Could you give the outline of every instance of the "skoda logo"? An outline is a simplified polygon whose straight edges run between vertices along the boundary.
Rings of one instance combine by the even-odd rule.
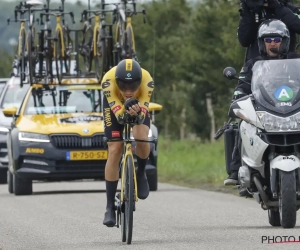
[[[90,130],[86,128],[81,131],[85,134],[87,134],[91,131]]]
[[[131,74],[129,73],[128,72],[127,77],[131,77]]]
[[[274,93],[274,97],[278,100],[284,102],[289,101],[294,97],[294,93],[292,89],[290,87],[286,86],[280,86],[280,87],[276,89]]]

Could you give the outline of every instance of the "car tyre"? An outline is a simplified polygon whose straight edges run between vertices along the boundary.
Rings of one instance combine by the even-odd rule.
[[[7,182],[7,176],[6,171],[8,170],[4,169],[0,169],[0,184],[6,184]]]
[[[8,169],[7,174],[8,189],[8,192],[12,194],[13,192],[14,194],[13,187],[13,176],[12,174]]]
[[[13,174],[13,189],[16,196],[21,195],[31,195],[32,193],[32,180],[24,179],[18,177],[17,175]]]

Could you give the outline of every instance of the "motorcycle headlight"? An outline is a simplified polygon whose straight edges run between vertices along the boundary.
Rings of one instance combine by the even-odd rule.
[[[49,137],[48,135],[36,133],[24,132],[19,132],[19,139],[20,141],[24,141],[41,142],[50,142]]]
[[[300,131],[300,112],[294,115],[286,117],[279,117],[271,114],[267,112],[263,112],[259,111],[260,112],[256,112],[258,117],[259,117],[260,121],[264,127],[267,132],[280,132],[284,131],[287,132]]]

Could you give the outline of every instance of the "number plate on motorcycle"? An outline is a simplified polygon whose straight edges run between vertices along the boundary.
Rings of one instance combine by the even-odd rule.
[[[74,160],[74,161],[79,160],[103,160],[107,159],[108,155],[108,151],[107,150],[103,150],[101,151],[71,151],[66,153],[66,159],[71,161]]]

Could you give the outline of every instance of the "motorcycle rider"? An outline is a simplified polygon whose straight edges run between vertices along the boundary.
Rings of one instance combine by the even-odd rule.
[[[258,40],[258,44],[259,52],[260,56],[249,60],[245,63],[240,72],[239,79],[242,79],[243,81],[239,80],[234,92],[232,102],[244,96],[251,94],[251,85],[244,82],[251,83],[252,75],[252,68],[256,61],[261,60],[268,60],[285,59],[300,58],[300,55],[294,52],[289,52],[290,39],[290,35],[289,31],[287,27],[282,21],[274,19],[270,19],[265,21],[260,25],[257,36]],[[239,145],[240,139],[238,134],[235,143],[231,165],[230,164],[231,173],[228,177],[224,182],[224,185],[238,185],[238,171],[241,165],[241,158],[239,150]],[[247,196],[247,192],[245,189],[241,188],[239,192],[241,196]]]
[[[300,34],[300,8],[290,3],[290,0],[240,0],[240,18],[238,30],[238,38],[240,43],[243,47],[247,47],[245,62],[255,58],[261,55],[257,40],[257,36],[260,25],[265,19],[280,19],[288,28],[290,32],[290,42],[288,47],[288,51],[293,52],[296,50],[296,33]],[[240,155],[237,149],[238,145],[239,137],[235,135],[235,145],[230,166],[231,170],[239,169],[241,161]],[[237,174],[232,172],[224,182],[225,185],[233,185],[237,184]]]
[[[260,55],[257,40],[257,35],[258,29],[260,25],[264,20],[271,19],[276,19],[280,20],[285,23],[290,32],[290,39],[289,52],[295,52],[296,46],[296,33],[300,34],[300,8],[290,3],[290,0],[240,0],[240,18],[238,30],[238,38],[240,43],[243,47],[247,47],[245,62],[252,58],[253,59]]]

